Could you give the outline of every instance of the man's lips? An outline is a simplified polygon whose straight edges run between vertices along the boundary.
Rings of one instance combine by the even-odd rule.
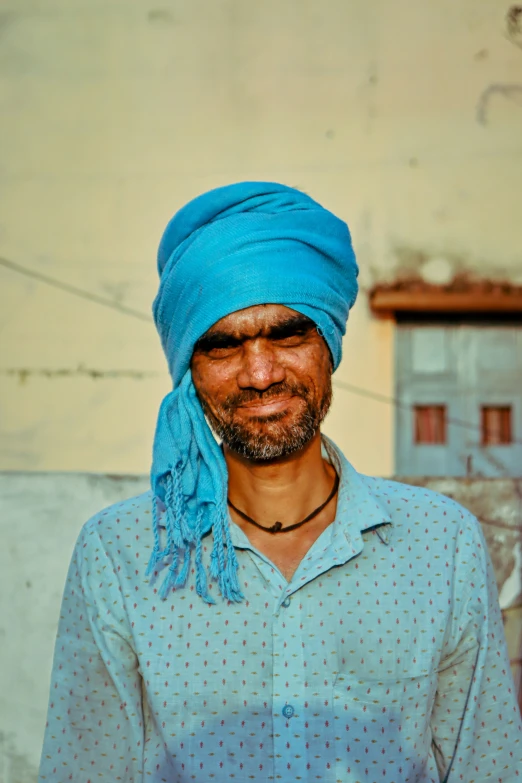
[[[288,404],[294,397],[294,395],[286,395],[268,399],[266,400],[256,400],[237,406],[242,409],[253,415],[268,415],[286,410]]]

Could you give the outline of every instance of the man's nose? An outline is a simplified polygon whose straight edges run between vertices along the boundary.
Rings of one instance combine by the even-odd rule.
[[[237,378],[238,385],[242,388],[252,388],[263,390],[276,383],[283,381],[285,377],[285,371],[270,340],[263,339],[244,342],[241,368]]]

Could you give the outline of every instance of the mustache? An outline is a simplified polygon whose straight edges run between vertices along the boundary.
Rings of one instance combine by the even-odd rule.
[[[237,394],[229,395],[223,402],[222,408],[229,411],[247,403],[261,401],[265,402],[273,400],[283,396],[299,396],[307,399],[309,392],[308,387],[301,384],[282,382],[263,391],[259,391],[254,389],[247,389]]]

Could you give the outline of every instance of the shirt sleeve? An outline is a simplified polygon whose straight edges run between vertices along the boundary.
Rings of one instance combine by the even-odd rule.
[[[49,707],[38,781],[86,783],[122,781],[136,783],[143,780],[142,766],[144,739],[142,697],[142,682],[124,609],[116,571],[102,544],[95,528],[88,523],[80,534],[70,565],[62,602],[52,670]]]
[[[474,517],[466,514],[466,523],[461,529],[457,542],[453,605],[454,610],[446,639],[446,648],[438,673],[438,684],[431,722],[433,749],[441,781],[449,783],[479,781],[491,781],[497,783],[513,783],[522,781],[522,728],[508,656],[494,572],[480,525]]]

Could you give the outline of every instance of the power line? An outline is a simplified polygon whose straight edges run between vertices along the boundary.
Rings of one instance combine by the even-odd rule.
[[[381,402],[406,410],[413,410],[414,404],[404,402],[396,398],[380,394],[361,387],[338,380],[334,378],[333,385],[351,393]],[[448,424],[481,432],[483,431],[479,425],[456,418],[445,416],[444,421]],[[522,444],[522,440],[518,439],[514,439],[506,445],[518,444]]]
[[[121,304],[112,299],[98,295],[69,284],[57,279],[36,271],[17,263],[4,258],[0,257],[0,265],[17,273],[83,299],[112,309],[143,321],[152,322],[152,318],[150,315]]]
[[[75,296],[117,311],[121,313],[150,323],[153,319],[150,315],[121,304],[111,299],[89,292],[37,271],[31,269],[13,261],[0,257],[0,265],[10,270]],[[411,410],[413,406],[395,398],[380,394],[364,388],[334,379],[334,385],[351,393],[401,408]],[[445,417],[446,423],[480,432],[480,427],[472,423],[449,417]],[[522,444],[522,440],[514,440],[510,442],[516,444]]]

